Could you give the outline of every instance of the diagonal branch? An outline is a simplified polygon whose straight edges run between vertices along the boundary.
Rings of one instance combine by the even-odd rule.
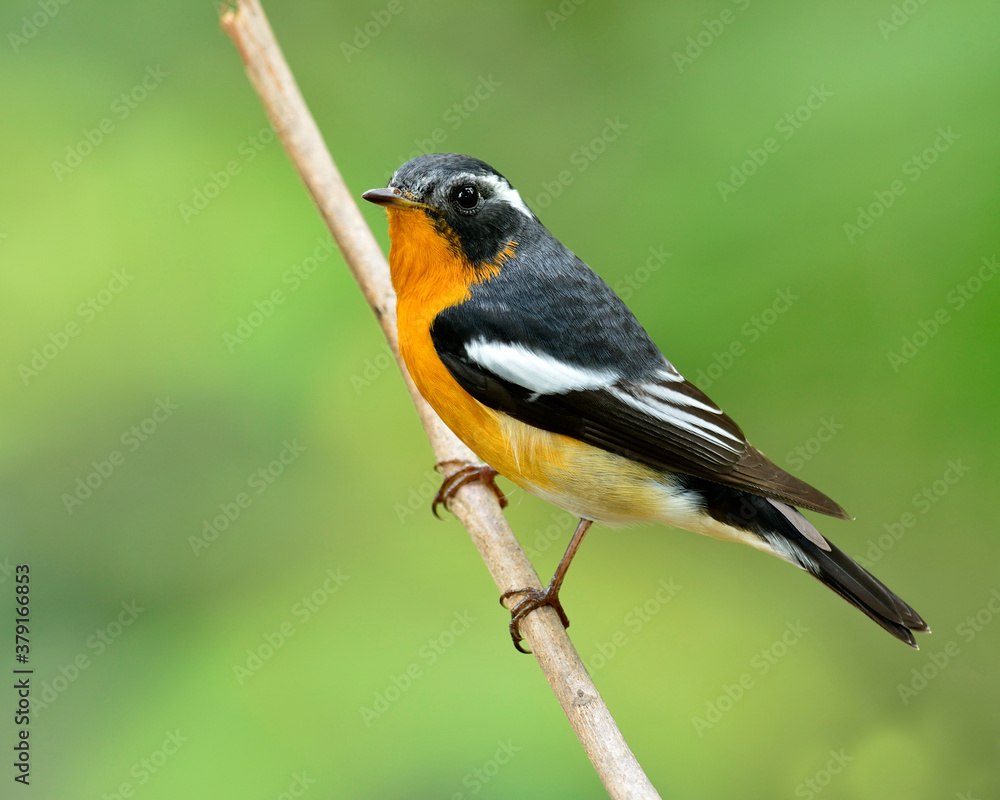
[[[269,119],[343,253],[346,262],[375,313],[403,373],[413,401],[439,463],[477,461],[475,455],[448,430],[416,390],[398,354],[394,295],[385,258],[341,177],[290,72],[258,0],[242,0],[236,5],[222,8],[221,25],[240,51],[250,80],[260,96]],[[611,798],[659,798],[656,791],[637,762],[552,608],[546,607],[531,613],[520,626],[538,663]],[[491,491],[479,482],[464,486],[448,505],[469,532],[500,591],[528,586],[541,588],[540,581],[509,528]]]

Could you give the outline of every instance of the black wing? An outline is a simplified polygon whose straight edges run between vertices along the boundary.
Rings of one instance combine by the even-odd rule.
[[[748,443],[740,428],[699,389],[683,378],[665,359],[624,304],[599,277],[577,260],[586,273],[575,271],[559,276],[558,298],[525,292],[523,287],[481,285],[473,298],[439,314],[430,331],[437,353],[458,383],[481,403],[535,427],[574,438],[661,470],[689,475],[844,519],[850,516],[833,500],[774,464]],[[503,283],[501,276],[488,282]]]

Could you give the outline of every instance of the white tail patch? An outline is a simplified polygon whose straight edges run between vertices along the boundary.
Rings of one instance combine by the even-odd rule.
[[[778,510],[803,536],[822,550],[830,553],[831,547],[829,543],[808,520],[793,508],[779,501],[767,497],[768,502]]]

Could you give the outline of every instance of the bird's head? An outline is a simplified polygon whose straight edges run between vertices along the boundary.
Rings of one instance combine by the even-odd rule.
[[[399,215],[421,214],[431,223],[438,235],[447,239],[452,249],[456,249],[474,267],[493,261],[509,247],[525,224],[538,222],[518,193],[500,173],[484,162],[466,155],[446,153],[420,156],[405,163],[393,175],[387,187],[369,190],[361,196],[370,202],[386,207],[389,212],[391,233],[395,222],[401,221]]]

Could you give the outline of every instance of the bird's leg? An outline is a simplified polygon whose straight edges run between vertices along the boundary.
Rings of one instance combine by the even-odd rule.
[[[569,566],[592,523],[592,520],[581,519],[567,549],[546,589],[527,588],[507,591],[502,594],[500,600],[501,604],[508,598],[514,595],[525,595],[511,610],[511,621],[509,627],[510,634],[515,647],[519,652],[530,653],[520,645],[523,638],[520,632],[521,621],[532,611],[543,606],[552,606],[557,612],[564,627],[568,627],[570,623],[558,597],[561,586]]]
[[[461,461],[446,461],[435,465],[438,470],[443,472],[449,465],[461,464],[462,466],[454,472],[446,476],[432,503],[432,511],[436,517],[440,518],[436,507],[443,504],[447,508],[450,501],[461,487],[473,481],[479,481],[486,485],[496,496],[501,508],[505,508],[509,502],[494,480],[499,473],[488,465],[479,465]]]

